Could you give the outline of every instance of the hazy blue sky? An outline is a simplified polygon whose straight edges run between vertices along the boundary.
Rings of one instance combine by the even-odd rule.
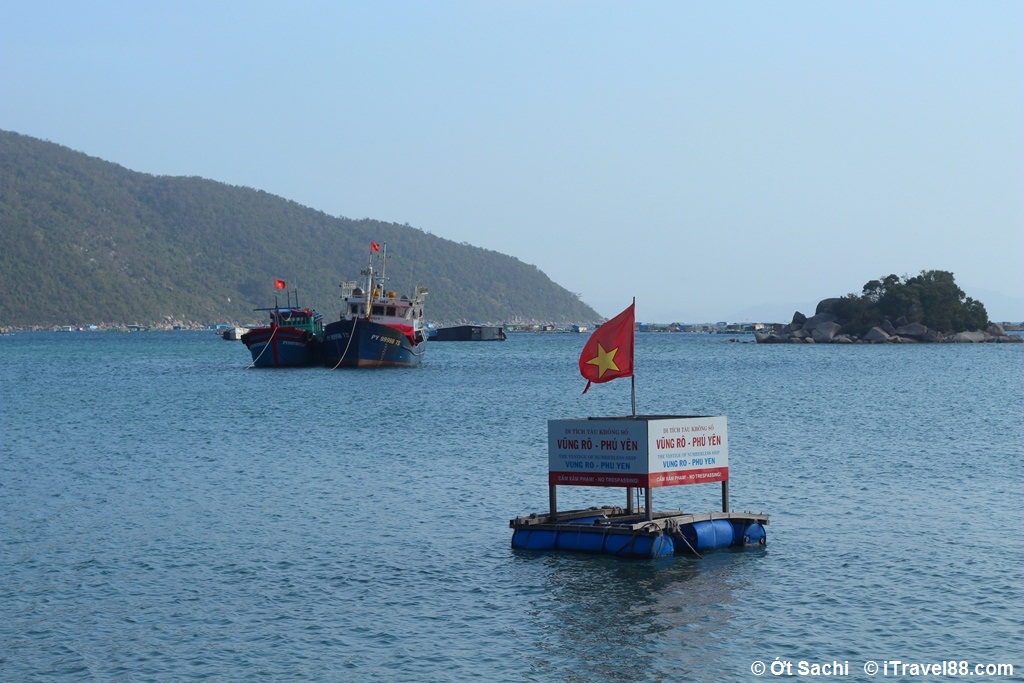
[[[436,2],[92,2],[0,1],[0,128],[38,137],[147,173],[196,176],[262,189],[334,215],[407,223],[442,237],[499,251],[531,263],[610,317],[637,297],[638,319],[656,321],[782,318],[827,296],[858,292],[868,279],[929,269],[951,270],[966,293],[987,303],[992,318],[1024,320],[1024,2]]]

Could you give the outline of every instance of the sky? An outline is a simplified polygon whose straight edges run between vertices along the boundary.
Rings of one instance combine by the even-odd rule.
[[[264,190],[333,215],[405,223],[440,237],[497,251],[534,265],[605,316],[615,315],[636,298],[638,321],[787,321],[796,309],[810,315],[819,299],[857,292],[872,278],[944,269],[997,320],[1024,321],[1024,4],[1018,0],[975,2],[687,2],[525,1],[431,2],[101,1],[0,0],[0,128],[40,138],[146,173],[204,178]]]

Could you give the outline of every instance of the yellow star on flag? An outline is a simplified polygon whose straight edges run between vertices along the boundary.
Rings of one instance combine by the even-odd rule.
[[[599,370],[598,378],[603,377],[606,371],[611,370],[619,371],[619,367],[615,363],[614,358],[619,349],[618,347],[614,348],[607,352],[599,342],[597,345],[598,353],[595,357],[585,362],[588,364],[597,366]]]

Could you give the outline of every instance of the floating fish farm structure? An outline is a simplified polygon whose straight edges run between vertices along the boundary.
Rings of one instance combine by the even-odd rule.
[[[505,328],[498,326],[464,325],[465,326],[448,327],[436,329],[429,337],[431,341],[504,341],[506,337]]]
[[[549,511],[511,519],[513,549],[577,551],[635,558],[655,558],[679,554],[696,554],[729,547],[765,546],[768,516],[760,513],[732,512],[729,508],[728,422],[724,416],[629,416],[548,421],[549,463]],[[654,512],[652,497],[654,488],[704,483],[720,483],[722,492],[722,512],[689,513],[679,510]],[[596,507],[583,510],[557,511],[557,486],[626,487],[626,507]],[[643,505],[634,495],[643,490]]]

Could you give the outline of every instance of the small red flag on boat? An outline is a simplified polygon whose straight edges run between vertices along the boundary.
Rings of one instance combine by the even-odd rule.
[[[602,383],[621,377],[633,376],[635,309],[635,302],[624,311],[597,328],[585,345],[579,360],[579,368],[582,376],[589,381],[583,393],[590,388],[591,383]]]
[[[381,246],[380,244],[375,242],[371,242],[370,247],[372,252],[377,252],[381,251]]]
[[[274,284],[275,288],[281,290],[285,289],[286,287],[286,281],[279,279],[275,279]]]

